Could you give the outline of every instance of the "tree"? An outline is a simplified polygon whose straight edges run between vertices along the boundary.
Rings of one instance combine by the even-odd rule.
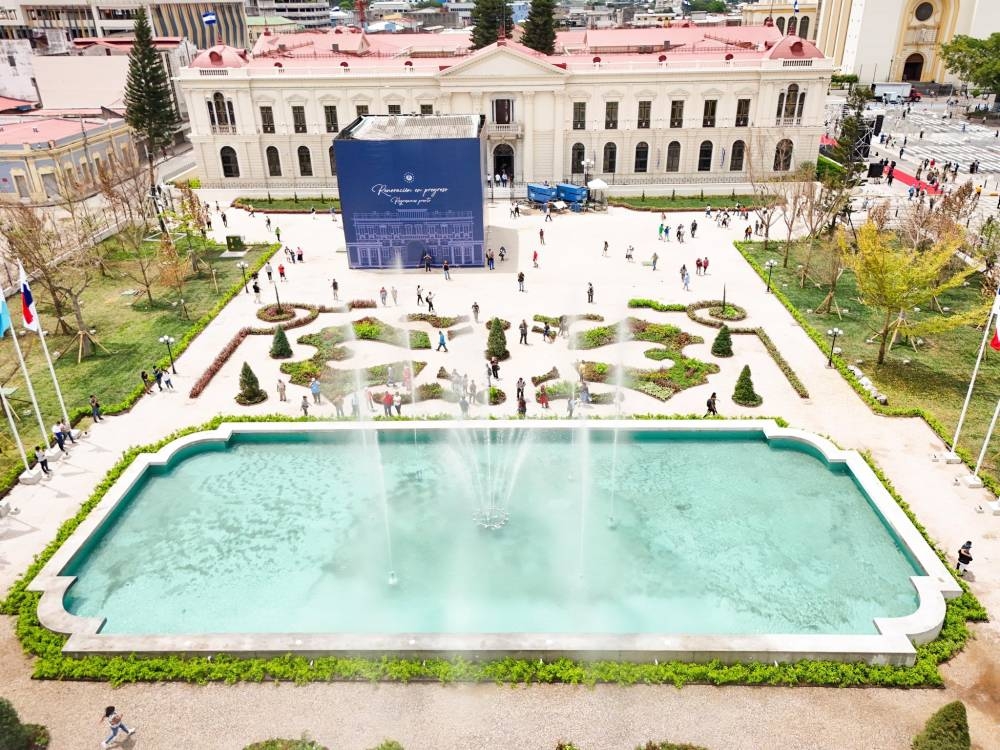
[[[871,139],[870,127],[866,121],[865,116],[867,103],[872,99],[872,93],[864,87],[856,86],[851,89],[843,108],[839,134],[836,145],[831,148],[830,156],[844,168],[844,172],[836,175],[828,175],[831,179],[839,181],[846,187],[852,188],[857,185],[862,171],[867,161],[864,145]]]
[[[961,701],[954,701],[944,706],[932,715],[928,720],[923,731],[915,737],[912,743],[912,750],[970,750],[971,744],[966,708]]]
[[[555,33],[553,17],[554,9],[554,0],[532,0],[529,13],[520,42],[530,48],[545,54],[553,54],[555,47]]]
[[[775,180],[771,171],[764,139],[761,135],[756,142],[748,141],[746,149],[746,162],[748,178],[754,196],[751,209],[757,218],[763,237],[765,253],[769,250],[770,230],[777,217],[777,209],[781,204],[780,181]]]
[[[721,357],[729,357],[733,356],[731,334],[728,326],[724,325],[720,328],[711,348],[711,352],[714,356]]]
[[[261,389],[257,377],[247,362],[244,362],[241,370],[240,379],[240,391],[235,400],[242,405],[252,405],[266,400],[267,396],[266,392]]]
[[[956,35],[951,41],[940,45],[940,53],[947,69],[965,81],[974,83],[977,87],[1000,94],[1000,33],[993,33],[989,37],[982,39],[964,35]]]
[[[502,321],[498,318],[493,318],[490,327],[490,332],[488,336],[487,356],[503,360],[510,356],[507,349],[506,338]]]
[[[286,334],[283,327],[279,325],[276,329],[274,334],[270,351],[270,357],[277,359],[284,359],[292,356],[292,351]]]
[[[472,41],[474,49],[479,49],[494,43],[501,37],[506,36],[507,29],[513,29],[513,20],[511,7],[503,0],[475,0],[474,7],[471,12],[471,20],[474,25]]]
[[[733,393],[733,401],[740,405],[748,407],[754,407],[759,406],[762,402],[762,398],[755,392],[751,377],[751,372],[749,366],[745,365],[741,371]]]
[[[155,183],[155,154],[171,142],[178,123],[178,118],[172,97],[168,78],[152,40],[152,33],[144,7],[139,8],[136,12],[134,27],[134,39],[129,57],[129,66],[124,94],[126,112],[125,119],[134,132],[141,136],[146,142],[150,180]]]
[[[29,746],[30,735],[27,727],[22,724],[14,707],[7,699],[0,698],[0,750],[26,750]]]
[[[964,263],[955,256],[961,240],[953,236],[921,250],[904,246],[894,234],[878,230],[871,221],[858,230],[857,251],[845,254],[844,261],[854,273],[861,303],[872,309],[876,314],[877,326],[874,330],[881,340],[876,364],[883,364],[887,350],[891,348],[890,333],[894,341],[899,334],[911,336],[948,330],[978,319],[982,313],[978,310],[916,325],[910,324],[906,317],[907,312],[926,303],[944,292],[962,285],[965,280],[977,270],[973,265]]]

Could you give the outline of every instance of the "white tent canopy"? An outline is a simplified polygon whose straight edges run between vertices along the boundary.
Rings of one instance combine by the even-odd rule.
[[[608,184],[603,180],[599,178],[595,178],[587,183],[587,187],[592,190],[604,190],[608,188]]]

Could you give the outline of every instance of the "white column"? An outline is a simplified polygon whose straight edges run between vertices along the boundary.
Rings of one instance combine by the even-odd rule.
[[[534,179],[534,140],[533,135],[534,105],[534,92],[526,91],[523,95],[524,119],[524,132],[522,150],[523,151],[521,177],[523,181],[527,182]]]

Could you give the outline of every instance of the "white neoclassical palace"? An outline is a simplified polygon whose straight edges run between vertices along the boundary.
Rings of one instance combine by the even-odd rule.
[[[508,39],[474,52],[464,34],[412,34],[372,35],[332,29],[278,35],[264,32],[251,54],[221,45],[202,52],[178,75],[191,117],[192,137],[204,185],[250,190],[331,188],[337,184],[332,139],[358,115],[404,113],[485,114],[491,171],[521,182],[576,180],[597,176],[614,185],[746,183],[751,170],[758,175],[789,170],[802,161],[815,159],[824,125],[824,102],[833,64],[812,43],[765,26],[699,29],[685,26],[671,28],[586,30],[559,33],[555,55],[542,55]]]

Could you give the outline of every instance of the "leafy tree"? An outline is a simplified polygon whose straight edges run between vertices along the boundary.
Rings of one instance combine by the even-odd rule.
[[[29,744],[29,736],[28,729],[22,724],[14,707],[7,699],[0,698],[0,750],[25,750]]]
[[[129,66],[124,95],[126,110],[125,119],[134,132],[140,135],[146,142],[151,180],[155,182],[154,154],[171,142],[179,120],[172,98],[167,75],[152,40],[152,33],[145,10],[140,7],[136,13],[134,28],[134,40],[129,57]]]
[[[555,45],[555,31],[553,18],[554,8],[554,0],[532,0],[531,6],[521,39],[521,43],[530,48],[546,54],[553,54]]]
[[[971,741],[965,705],[960,701],[954,701],[944,706],[932,715],[927,722],[923,731],[915,737],[912,743],[912,750],[971,750]]]
[[[267,393],[260,388],[258,378],[250,367],[248,363],[244,362],[241,370],[240,379],[240,391],[235,400],[242,405],[249,405],[259,403],[263,401],[267,398]]]
[[[711,348],[711,352],[714,356],[721,357],[729,357],[733,356],[731,333],[727,325],[723,325],[716,337]]]
[[[727,3],[723,0],[689,0],[686,9],[689,12],[728,13]]]
[[[99,164],[97,179],[99,189],[120,228],[114,237],[125,262],[115,264],[114,270],[125,276],[140,287],[152,306],[154,302],[152,289],[156,278],[156,254],[147,241],[153,220],[153,210],[150,195],[151,184],[148,172],[140,163],[131,148],[120,157],[113,155]],[[107,258],[101,258],[101,272],[107,275]]]
[[[492,321],[488,338],[487,354],[490,358],[495,357],[501,360],[506,359],[509,355],[506,342],[506,338],[502,322],[499,318],[494,318]]]
[[[272,342],[272,346],[270,350],[270,357],[278,359],[284,359],[292,356],[292,351],[287,336],[283,327],[278,326],[275,331]]]
[[[339,5],[340,9],[345,12],[351,12],[355,10],[355,4],[354,0],[340,0]]]
[[[974,266],[965,264],[955,257],[960,243],[956,236],[936,242],[924,250],[904,246],[896,235],[880,230],[870,221],[858,230],[856,253],[844,255],[843,261],[854,273],[861,303],[875,311],[880,342],[877,364],[883,364],[887,350],[891,347],[890,334],[894,341],[897,335],[912,336],[951,329],[979,319],[981,311],[977,310],[916,325],[910,324],[906,318],[907,311],[925,304],[946,291],[960,286],[975,270]]]
[[[989,37],[982,39],[964,35],[957,35],[951,41],[940,46],[941,57],[949,71],[958,75],[962,80],[970,82],[981,88],[1000,94],[1000,33],[993,33]]]
[[[513,28],[512,10],[505,0],[476,0],[474,7],[471,12],[471,19],[474,25],[473,34],[473,49],[479,49],[496,42],[501,31],[505,32]]]
[[[751,377],[751,372],[749,366],[745,365],[740,374],[734,390],[733,401],[741,406],[754,407],[759,406],[762,402],[762,398],[755,392]]]

